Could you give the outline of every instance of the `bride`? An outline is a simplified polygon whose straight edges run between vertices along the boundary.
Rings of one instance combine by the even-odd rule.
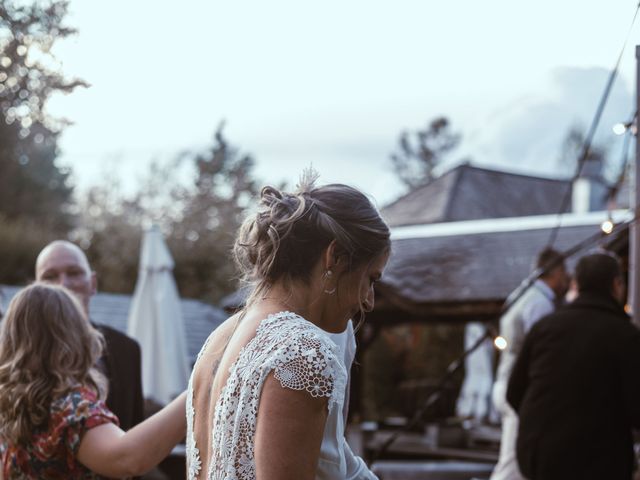
[[[373,285],[381,276],[389,255],[389,229],[367,197],[354,188],[338,184],[315,187],[307,174],[294,194],[283,193],[272,187],[262,189],[259,211],[246,220],[239,232],[234,249],[235,258],[244,277],[254,287],[245,308],[214,331],[202,348],[190,380],[187,401],[187,462],[189,479],[365,479],[376,478],[344,443],[343,420],[348,372],[343,353],[329,335],[349,333],[350,320],[373,308],[374,296]]]

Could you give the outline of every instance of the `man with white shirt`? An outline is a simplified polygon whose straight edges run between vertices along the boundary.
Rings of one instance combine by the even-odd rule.
[[[503,316],[500,321],[500,334],[507,342],[507,347],[502,352],[492,394],[494,406],[502,417],[502,432],[499,459],[490,480],[525,480],[519,469],[516,457],[516,443],[518,428],[518,417],[506,400],[506,390],[513,366],[522,346],[526,334],[537,321],[554,311],[558,299],[562,298],[567,291],[569,280],[561,253],[547,247],[537,256],[536,268],[544,270],[543,274],[515,303]]]

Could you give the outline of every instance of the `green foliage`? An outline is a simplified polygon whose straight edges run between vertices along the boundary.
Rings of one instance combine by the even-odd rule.
[[[68,93],[84,82],[77,80],[66,80],[56,69],[48,66],[56,62],[50,50],[56,41],[73,34],[74,30],[62,25],[67,9],[67,1],[34,2],[30,4],[8,0],[1,0],[0,5],[0,213],[10,220],[26,217],[60,233],[66,232],[70,226],[71,218],[68,211],[72,190],[69,180],[69,171],[58,167],[55,163],[58,153],[57,140],[66,122],[49,117],[45,111],[47,101],[54,92]]]
[[[435,170],[439,163],[453,150],[457,147],[461,139],[461,135],[451,131],[449,120],[445,117],[437,117],[431,121],[425,129],[414,132],[405,131],[400,134],[397,152],[391,154],[392,163],[396,173],[402,182],[412,189],[422,186],[435,178]]]
[[[49,242],[55,239],[54,234],[37,222],[26,220],[12,220],[0,215],[0,250],[1,254],[0,269],[0,283],[11,285],[23,285],[33,281],[35,261],[40,250]]]
[[[181,293],[189,297],[196,297],[216,300],[224,294],[232,292],[236,285],[234,281],[235,268],[231,259],[231,251],[236,233],[241,223],[245,210],[257,192],[257,185],[250,174],[255,162],[249,155],[242,154],[228,143],[223,135],[223,123],[216,130],[213,146],[207,151],[193,156],[192,161],[196,168],[193,191],[185,189],[177,193],[176,198],[183,207],[183,217],[172,224],[169,245],[175,257],[176,266],[175,273]]]
[[[108,174],[102,185],[92,188],[80,204],[81,227],[74,232],[74,238],[87,252],[93,268],[98,273],[100,288],[105,291],[131,293],[135,285],[142,233],[153,224],[158,225],[164,234],[175,263],[174,275],[182,296],[214,302],[235,289],[234,274],[235,270],[230,253],[233,242],[246,208],[257,191],[252,175],[253,161],[250,156],[242,154],[225,140],[222,123],[215,133],[213,145],[204,152],[183,154],[175,161],[164,165],[154,164],[135,195],[126,199],[120,192],[119,179]],[[191,167],[193,173],[186,184],[178,180],[185,167]]]
[[[103,184],[91,188],[80,202],[79,215],[79,227],[71,234],[71,240],[79,244],[86,252],[93,270],[98,273],[98,289],[111,292],[132,293],[135,285],[142,232],[137,206],[120,198],[119,191],[119,180],[112,176],[106,176]]]

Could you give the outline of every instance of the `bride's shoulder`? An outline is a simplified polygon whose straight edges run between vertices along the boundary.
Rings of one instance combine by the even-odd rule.
[[[290,343],[296,343],[310,341],[322,345],[332,351],[336,350],[337,346],[332,340],[329,333],[321,329],[313,323],[298,314],[291,312],[285,311],[269,315],[263,320],[258,328],[258,333],[265,335],[273,334],[282,338],[283,344]]]

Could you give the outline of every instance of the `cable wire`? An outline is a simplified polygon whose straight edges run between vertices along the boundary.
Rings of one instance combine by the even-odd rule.
[[[602,115],[618,72],[621,61],[640,10],[640,1],[638,4],[626,37],[623,44],[614,67],[611,71],[607,82],[593,119],[583,145],[576,168],[576,171],[567,188],[558,212],[558,222],[555,228],[551,232],[547,246],[552,248],[556,240],[558,232],[562,225],[562,215],[568,207],[571,197],[572,187],[574,182],[580,175],[584,165],[589,156],[591,150],[591,146]]]
[[[614,184],[609,187],[606,197],[606,201],[608,206],[613,204],[626,179],[628,166],[630,157],[629,152],[631,143],[630,141],[633,133],[633,129],[638,127],[635,124],[638,112],[636,110],[629,121],[624,124],[626,128],[624,135],[623,144],[621,151],[621,156],[619,166],[620,171]]]

